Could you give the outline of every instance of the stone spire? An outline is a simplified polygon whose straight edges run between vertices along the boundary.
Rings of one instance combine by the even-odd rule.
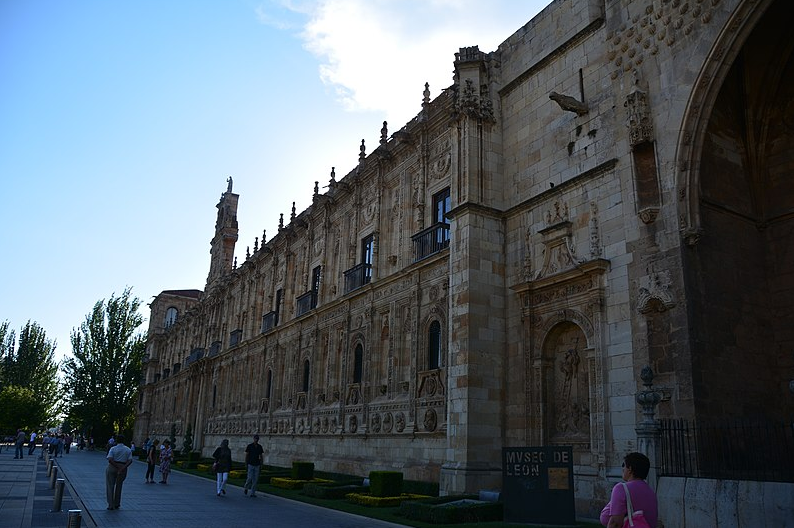
[[[239,195],[232,192],[232,180],[230,176],[227,180],[227,190],[222,194],[219,202],[216,206],[218,210],[214,236],[210,242],[211,246],[210,252],[211,256],[210,270],[207,279],[206,290],[210,289],[217,280],[233,269],[234,250],[238,235],[237,211]]]

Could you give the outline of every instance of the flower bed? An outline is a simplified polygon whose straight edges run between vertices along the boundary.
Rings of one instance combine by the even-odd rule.
[[[323,479],[318,479],[304,480],[281,477],[274,477],[270,479],[270,483],[272,486],[284,489],[302,489],[305,484],[310,483],[329,483],[334,481]]]
[[[403,501],[425,499],[431,498],[431,496],[414,494],[403,493],[399,496],[385,497],[377,497],[369,494],[357,493],[349,493],[344,497],[350,502],[360,505],[378,507],[390,507],[399,506]]]

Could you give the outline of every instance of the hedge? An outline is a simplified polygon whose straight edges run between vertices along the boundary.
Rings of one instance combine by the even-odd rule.
[[[391,497],[400,496],[402,490],[403,476],[401,472],[391,471],[373,471],[369,474],[371,490],[371,494],[376,497]]]

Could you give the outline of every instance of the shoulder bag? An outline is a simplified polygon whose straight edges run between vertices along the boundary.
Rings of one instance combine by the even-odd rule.
[[[633,528],[651,528],[644,516],[644,512],[641,510],[634,511],[633,508],[628,487],[626,483],[621,482],[626,496],[627,511],[627,515],[622,528],[632,527]]]

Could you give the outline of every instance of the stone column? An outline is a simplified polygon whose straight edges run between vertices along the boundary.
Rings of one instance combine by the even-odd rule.
[[[642,409],[643,418],[636,428],[638,451],[646,455],[649,459],[651,465],[647,480],[648,484],[655,490],[658,482],[657,471],[660,465],[659,456],[659,450],[661,434],[661,428],[655,417],[655,408],[663,397],[662,391],[652,388],[653,372],[650,366],[645,366],[641,372],[641,378],[646,389],[638,393],[636,398]]]

